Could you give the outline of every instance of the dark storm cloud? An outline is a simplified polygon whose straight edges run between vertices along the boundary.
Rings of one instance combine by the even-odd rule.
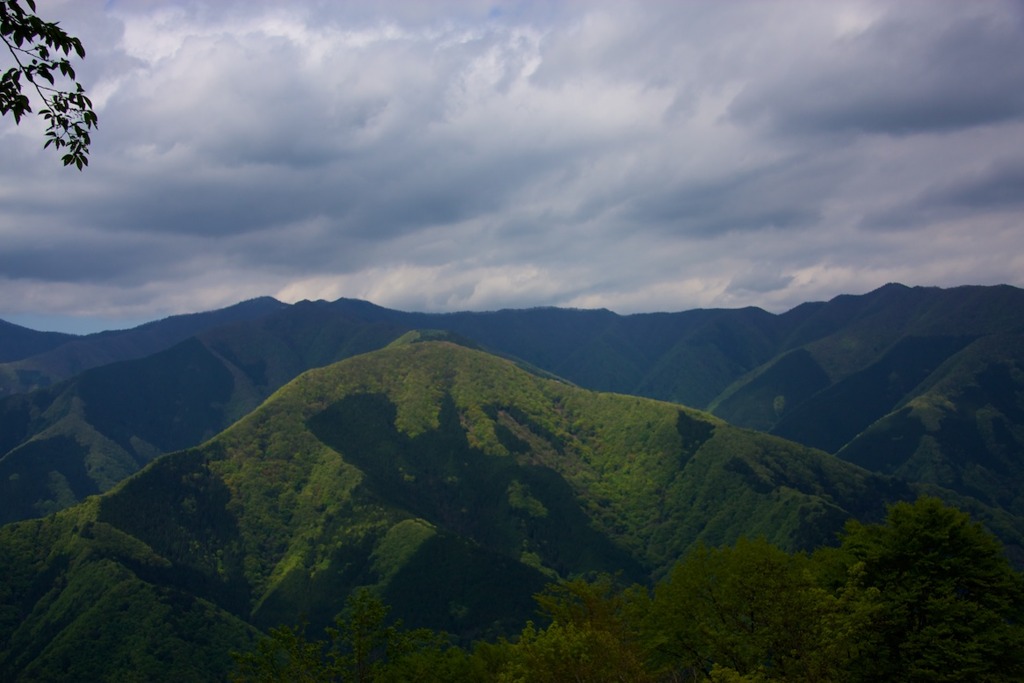
[[[195,249],[187,250],[176,245],[164,252],[165,260],[156,259],[153,255],[161,246],[149,243],[125,244],[99,240],[87,241],[72,238],[53,243],[10,247],[0,253],[0,278],[38,280],[43,273],[48,281],[67,283],[92,283],[104,285],[115,284],[125,286],[142,284],[154,278],[165,278],[180,274],[178,264]]]
[[[865,228],[878,229],[919,228],[942,221],[961,219],[974,219],[995,214],[1018,214],[1024,207],[1024,158],[996,160],[980,171],[966,173],[956,179],[930,187],[904,204],[866,216],[864,222]]]
[[[1024,136],[1024,29],[1020,2],[695,2],[677,3],[303,2],[168,0],[79,0],[48,5],[88,46],[80,71],[101,115],[89,170],[67,175],[40,146],[38,124],[0,123],[0,240],[0,282],[9,313],[155,317],[270,294],[286,300],[359,296],[385,305],[436,310],[555,304],[642,311],[753,304],[777,310],[806,300],[871,289],[890,280],[939,286],[1000,279],[1024,285],[1021,238],[1007,226],[1021,218],[1024,166],[1016,147]]]
[[[743,122],[766,122],[776,129],[798,135],[821,131],[881,133],[899,135],[991,124],[1024,117],[1024,43],[1021,39],[1024,13],[1018,4],[991,5],[982,3],[948,13],[949,4],[902,3],[892,5],[892,16],[886,17],[861,33],[836,41],[828,52],[812,56],[822,62],[796,66],[797,71],[773,74],[747,87],[732,104],[731,114]]]
[[[699,237],[716,237],[732,231],[751,232],[769,229],[787,230],[807,227],[821,219],[821,205],[836,179],[830,171],[812,160],[797,160],[793,159],[742,172],[712,181],[692,181],[664,189],[650,196],[639,195],[630,205],[629,218],[643,224],[662,224],[667,231]]]
[[[985,210],[1015,209],[1024,206],[1024,157],[997,162],[974,177],[966,178],[942,188],[931,191],[923,200],[954,207]]]

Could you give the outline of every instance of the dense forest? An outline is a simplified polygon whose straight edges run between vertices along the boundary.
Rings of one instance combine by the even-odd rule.
[[[554,583],[537,595],[538,622],[528,622],[516,637],[461,647],[443,633],[426,629],[407,630],[387,619],[388,608],[368,590],[351,596],[344,614],[322,639],[311,637],[302,626],[275,628],[250,651],[237,653],[234,681],[500,681],[504,682],[627,681],[805,682],[876,681],[1016,681],[1024,677],[1024,579],[1010,568],[999,543],[969,516],[930,497],[892,506],[884,524],[848,523],[839,547],[792,555],[761,539],[741,539],[733,546],[695,548],[652,590],[637,584],[624,587],[609,575]]]

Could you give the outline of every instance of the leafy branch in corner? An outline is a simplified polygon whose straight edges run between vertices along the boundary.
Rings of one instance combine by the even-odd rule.
[[[28,9],[22,6],[22,0],[0,0],[0,36],[16,63],[0,76],[0,116],[11,114],[17,124],[26,113],[32,112],[30,100],[23,90],[34,90],[45,105],[38,112],[47,122],[45,147],[64,150],[62,160],[65,166],[74,165],[80,170],[88,164],[89,147],[91,142],[90,131],[97,127],[97,117],[69,59],[73,53],[79,58],[84,58],[85,50],[80,39],[68,34],[55,22],[45,22],[36,15],[36,0],[23,0]]]

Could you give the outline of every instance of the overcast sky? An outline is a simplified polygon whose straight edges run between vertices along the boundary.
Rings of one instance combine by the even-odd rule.
[[[778,313],[804,301],[869,291],[888,282],[945,286],[1024,282],[1024,3],[1018,1],[756,2],[443,2],[152,0],[38,0],[40,13],[83,40],[88,56],[76,68],[100,115],[89,168],[81,173],[63,168],[52,150],[42,151],[42,123],[0,121],[0,318],[37,328],[82,332],[219,307],[264,294],[286,301],[355,297],[402,310],[441,311],[555,305],[632,312],[755,305]]]

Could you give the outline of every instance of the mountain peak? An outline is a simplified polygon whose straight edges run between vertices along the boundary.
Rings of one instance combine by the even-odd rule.
[[[407,332],[389,344],[388,347],[396,347],[410,344],[414,344],[428,342],[447,342],[475,350],[481,350],[479,344],[464,336],[448,330],[432,329],[420,329]]]

